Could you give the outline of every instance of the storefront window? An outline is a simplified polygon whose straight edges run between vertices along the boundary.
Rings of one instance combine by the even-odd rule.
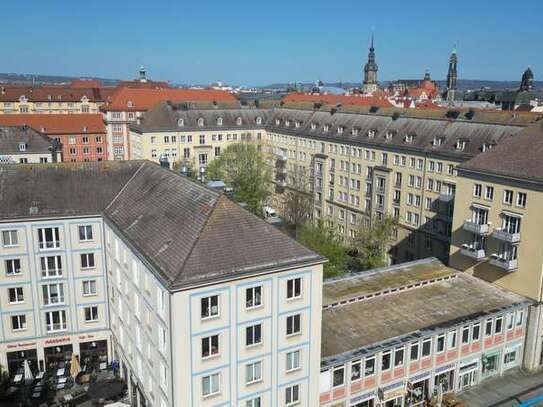
[[[486,354],[483,356],[482,363],[483,367],[482,372],[485,377],[491,376],[497,373],[498,369],[499,359],[499,354],[494,353],[496,354]]]
[[[23,372],[23,364],[25,360],[28,360],[31,369],[35,374],[38,370],[37,355],[37,351],[34,349],[29,349],[29,350],[10,352],[6,352],[8,367],[8,371],[10,376],[14,376],[15,374]]]
[[[44,348],[45,362],[47,370],[52,369],[56,369],[61,367],[67,362],[71,361],[72,349],[72,344],[68,345],[61,345],[49,347]]]
[[[441,389],[444,394],[453,390],[454,382],[454,370],[450,370],[450,371],[442,373],[439,374],[435,376],[434,381],[434,387],[437,388],[437,386],[441,385]]]
[[[103,340],[101,341],[94,341],[90,342],[80,343],[80,362],[82,366],[87,366],[87,369],[94,369],[98,368],[100,363],[106,362],[108,361],[107,340]]]

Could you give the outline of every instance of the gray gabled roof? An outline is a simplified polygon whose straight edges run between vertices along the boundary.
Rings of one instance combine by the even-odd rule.
[[[48,138],[31,128],[24,126],[0,126],[0,155],[7,154],[26,154],[49,153],[53,142]],[[18,148],[21,143],[26,144],[26,148],[23,152]]]
[[[103,215],[107,223],[127,240],[129,244],[157,274],[164,284],[172,290],[219,280],[282,268],[321,263],[324,259],[217,192],[201,184],[147,161],[74,163],[0,166],[0,221],[30,218]]]

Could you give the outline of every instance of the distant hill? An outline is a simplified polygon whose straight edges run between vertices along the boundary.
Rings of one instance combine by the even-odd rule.
[[[120,80],[95,77],[79,77],[56,75],[35,75],[27,74],[5,73],[0,73],[0,83],[40,84],[60,84],[69,83],[74,80],[84,79],[95,80],[100,80],[105,85],[115,85],[120,82]]]

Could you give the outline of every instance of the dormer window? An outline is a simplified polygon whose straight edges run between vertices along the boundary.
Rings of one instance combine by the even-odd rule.
[[[370,129],[367,134],[368,138],[374,138],[376,134],[376,130],[372,129]]]
[[[83,128],[83,132],[86,133],[88,132],[88,130],[87,126],[84,126]]]
[[[359,134],[359,130],[361,129],[355,127],[354,129],[353,127],[351,132],[353,136],[354,135],[355,136]]]
[[[489,143],[483,143],[481,148],[482,150],[482,152],[484,152],[488,151],[492,149],[493,145]]]
[[[414,135],[410,134],[406,134],[408,135],[405,135],[404,140],[405,143],[412,143],[414,139]]]
[[[18,144],[18,147],[19,151],[23,152],[27,150],[27,144],[23,142],[22,142]]]
[[[311,129],[314,130],[317,128],[317,123],[313,123],[315,122],[311,123]]]
[[[330,125],[326,124],[323,126],[325,132],[328,132],[329,130],[329,126]]]
[[[261,125],[262,123],[262,119],[259,115],[256,119],[256,123],[257,125]]]
[[[342,134],[344,129],[342,126],[338,126],[337,131],[338,134]]]
[[[179,118],[177,122],[178,127],[183,127],[184,125],[184,120],[183,118]]]
[[[392,140],[392,137],[393,139],[395,133],[392,131],[387,131],[385,135],[385,138],[388,142],[388,140]]]
[[[127,107],[130,108],[134,107],[133,106],[133,102],[129,100],[127,103]]]
[[[285,126],[288,127],[290,126],[290,120],[286,120],[285,122]]]
[[[456,150],[463,151],[465,149],[467,142],[466,140],[458,139],[455,146],[456,148]]]
[[[434,147],[441,146],[444,140],[444,138],[442,137],[434,137],[432,144]]]
[[[202,118],[198,118],[198,119],[197,123],[199,127],[203,127],[204,125],[204,119]]]
[[[218,117],[216,122],[217,124],[217,126],[222,126],[223,124],[223,119],[222,117]]]
[[[236,124],[239,125],[237,126],[242,125],[242,119],[241,117],[237,117],[236,120]]]
[[[276,119],[275,122],[275,123],[278,127],[280,124],[280,119]]]
[[[298,121],[295,122],[295,127],[298,128],[300,127],[300,122]]]

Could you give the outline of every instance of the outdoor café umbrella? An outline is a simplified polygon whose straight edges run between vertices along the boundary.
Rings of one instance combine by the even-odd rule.
[[[24,380],[25,382],[34,380],[34,377],[30,368],[30,366],[28,360],[25,359],[24,362],[23,366],[24,368]]]
[[[76,353],[72,353],[70,367],[70,375],[75,379],[80,372],[81,372],[81,368],[78,360],[75,354]]]

